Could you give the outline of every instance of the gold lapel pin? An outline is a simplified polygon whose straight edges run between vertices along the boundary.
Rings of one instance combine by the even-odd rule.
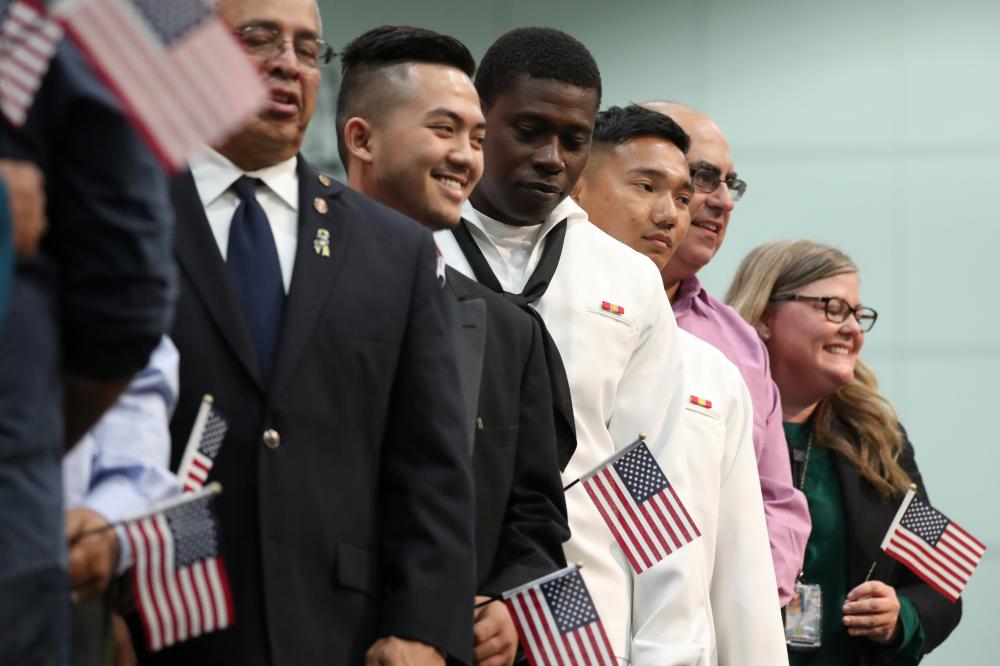
[[[317,212],[321,214],[326,214],[328,210],[328,206],[326,200],[320,197],[315,197],[313,203],[314,207]]]
[[[321,184],[326,187],[330,186],[332,181],[327,175],[323,174],[319,174],[318,179]]]
[[[316,236],[314,240],[314,250],[316,254],[325,257],[330,257],[330,235],[328,230],[324,228],[317,229]],[[318,198],[317,201],[321,201]]]

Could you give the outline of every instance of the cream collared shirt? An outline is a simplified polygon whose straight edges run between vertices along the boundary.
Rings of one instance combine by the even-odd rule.
[[[702,536],[634,578],[632,666],[778,666],[788,663],[752,437],[752,402],[740,372],[717,348],[680,329],[678,340],[684,360],[683,371],[684,394],[689,398],[666,445],[679,453],[664,464],[664,471],[678,493],[691,500],[687,507]],[[711,404],[693,404],[691,395]]]
[[[470,232],[505,289],[519,293],[539,262],[546,236],[562,218],[568,220],[562,255],[547,291],[535,305],[560,351],[569,381],[577,436],[577,448],[563,475],[564,484],[574,480],[635,439],[640,432],[646,433],[649,447],[662,465],[674,455],[664,444],[682,409],[681,357],[677,345],[678,330],[657,269],[648,258],[621,243],[589,223],[586,213],[568,198],[537,228],[508,229],[505,239],[490,233],[491,220],[482,216],[466,201],[462,216],[470,222]],[[567,560],[583,562],[583,574],[617,656],[628,659],[631,640],[631,567],[580,483],[565,494],[572,537],[565,547]],[[442,255],[453,268],[476,279],[451,232],[439,232],[435,235]],[[536,236],[522,262],[511,248],[530,234]],[[604,300],[624,308],[624,314],[616,314],[602,308]]]
[[[245,172],[219,153],[207,148],[204,154],[191,161],[190,168],[213,235],[223,259],[226,259],[231,221],[239,202],[237,195],[229,188],[242,175],[260,179],[264,184],[257,187],[256,197],[268,218],[275,241],[285,292],[288,293],[291,283],[297,246],[298,222],[298,193],[297,158],[293,157],[278,164],[254,171]]]

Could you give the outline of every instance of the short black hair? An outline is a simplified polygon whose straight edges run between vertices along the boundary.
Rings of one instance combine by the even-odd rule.
[[[343,132],[347,121],[354,116],[374,113],[389,107],[391,91],[384,80],[379,80],[380,74],[397,65],[415,63],[451,66],[472,77],[475,72],[475,60],[465,45],[453,37],[423,28],[408,26],[381,26],[368,31],[351,41],[340,54],[342,78],[337,101],[336,126],[340,159],[347,169],[347,151],[343,144]]]
[[[526,27],[512,30],[502,35],[491,45],[481,60],[475,81],[483,107],[489,107],[497,97],[508,91],[519,77],[526,76],[536,79],[551,80],[585,89],[597,91],[597,108],[601,105],[602,84],[599,68],[590,51],[578,40],[566,33],[552,28]]]
[[[645,137],[663,138],[673,144],[686,154],[690,146],[690,137],[673,119],[666,115],[634,104],[623,107],[613,106],[596,114],[593,137],[594,148],[614,146],[636,138]]]

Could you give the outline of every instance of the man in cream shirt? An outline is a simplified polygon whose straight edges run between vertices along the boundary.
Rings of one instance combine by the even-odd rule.
[[[739,370],[712,346],[680,329],[679,346],[682,355],[685,407],[665,446],[674,454],[665,460],[665,472],[679,494],[690,499],[688,509],[703,536],[634,578],[633,616],[631,657],[633,665],[658,666],[717,664],[732,666],[787,663],[772,563],[752,439],[752,405]],[[600,112],[596,118],[592,154],[572,197],[588,211],[593,222],[613,237],[643,253],[662,271],[690,226],[689,204],[695,191],[685,154],[690,139],[671,118],[635,105]]]
[[[640,254],[618,242],[588,222],[586,213],[568,197],[587,162],[594,119],[599,104],[601,84],[597,66],[584,46],[567,34],[552,29],[526,28],[512,31],[499,38],[483,57],[476,80],[487,122],[484,176],[463,209],[464,224],[454,231],[437,232],[439,247],[448,264],[467,275],[514,296],[513,300],[538,311],[561,355],[571,394],[578,447],[563,472],[564,483],[570,483],[645,432],[652,451],[671,475],[671,453],[663,442],[682,409],[677,329],[655,266]],[[579,484],[565,494],[572,536],[565,549],[567,560],[582,562],[584,577],[617,656],[629,660],[632,600],[630,567],[597,510]]]

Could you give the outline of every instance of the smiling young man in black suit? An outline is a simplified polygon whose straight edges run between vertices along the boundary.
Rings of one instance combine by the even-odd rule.
[[[194,162],[172,191],[177,220],[176,251],[182,274],[180,301],[172,336],[180,352],[180,400],[171,425],[176,466],[203,394],[211,393],[230,426],[211,475],[225,486],[220,501],[222,546],[235,602],[235,625],[161,652],[164,663],[282,666],[289,664],[443,664],[446,656],[470,662],[472,615],[468,609],[475,585],[472,480],[457,366],[448,337],[452,324],[448,303],[436,274],[436,254],[430,232],[317,172],[297,153],[314,106],[321,64],[330,60],[327,46],[319,40],[319,14],[314,0],[221,0],[218,6],[264,74],[271,94],[266,106],[238,134]]]
[[[558,462],[559,446],[571,452],[576,439],[556,431],[557,410],[554,406],[541,328],[531,316],[480,284],[448,268],[443,275],[461,323],[453,338],[459,357],[468,414],[467,428],[472,438],[477,507],[477,602],[565,565],[562,544],[569,536]],[[466,47],[451,37],[418,28],[384,26],[365,33],[348,45],[342,53],[343,80],[338,105],[337,125],[350,186],[406,214],[432,230],[455,227],[461,219],[461,205],[482,175],[485,122],[471,77],[475,64]],[[476,609],[474,656],[478,665],[491,666],[510,665],[516,656],[517,636],[504,604],[495,600]]]

